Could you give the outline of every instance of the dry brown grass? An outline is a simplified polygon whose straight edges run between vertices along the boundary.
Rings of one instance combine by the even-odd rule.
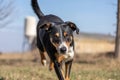
[[[77,38],[74,40],[76,40],[75,43],[75,47],[76,53],[87,53],[94,54],[99,53],[112,52],[114,51],[114,45],[115,47],[114,42],[112,42],[105,40],[89,39],[91,38],[86,39],[88,38],[81,39]]]

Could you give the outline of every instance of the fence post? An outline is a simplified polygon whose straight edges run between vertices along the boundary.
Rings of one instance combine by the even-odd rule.
[[[120,0],[118,0],[117,11],[117,28],[116,37],[115,50],[115,57],[119,59],[120,61]]]

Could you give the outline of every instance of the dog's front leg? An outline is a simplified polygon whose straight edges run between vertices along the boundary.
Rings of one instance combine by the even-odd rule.
[[[59,61],[60,65],[60,68],[62,75],[64,79],[65,80],[65,76],[63,75],[65,75],[62,67],[62,63],[60,62]],[[49,71],[53,70],[54,66],[54,63],[50,60],[49,70],[51,70]]]
[[[73,60],[66,62],[65,65],[65,80],[70,80],[70,76],[71,68]]]
[[[52,60],[50,60],[49,69],[50,71],[54,69],[54,62],[53,64]]]
[[[60,56],[56,54],[56,56],[58,63],[61,63],[64,58],[63,56]],[[51,70],[49,71],[53,70],[54,66],[54,62],[53,64],[52,60],[50,60],[49,70]]]
[[[61,65],[61,72],[64,79],[65,80],[65,77],[64,74],[65,76],[64,71],[62,67],[62,62]]]

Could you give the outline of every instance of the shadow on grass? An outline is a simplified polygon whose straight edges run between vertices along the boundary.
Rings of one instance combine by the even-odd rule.
[[[1,77],[0,76],[0,80],[5,80],[5,78]]]
[[[114,52],[107,52],[105,53],[100,53],[96,56],[99,57],[105,57],[110,58],[114,58],[115,54]]]
[[[97,64],[99,62],[103,62],[108,59],[114,59],[115,57],[114,56],[114,52],[107,52],[105,53],[91,54],[86,54],[88,53],[82,54],[76,54],[75,57],[75,62],[81,64]]]
[[[0,65],[15,65],[19,63],[20,64],[35,63],[40,63],[38,61],[32,60],[28,60],[16,59],[12,59],[8,60],[4,59],[0,59]],[[1,80],[1,77],[0,79]]]
[[[80,60],[82,61],[78,61],[78,63],[83,64],[96,64],[96,61],[88,61],[82,60],[84,61]]]

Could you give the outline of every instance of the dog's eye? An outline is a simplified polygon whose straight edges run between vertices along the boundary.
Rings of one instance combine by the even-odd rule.
[[[59,42],[60,44],[60,40],[58,39],[54,39],[53,42],[58,44]]]
[[[60,44],[58,43],[60,43],[60,41],[59,37],[55,36],[54,35],[53,42],[54,43]]]
[[[70,37],[66,37],[66,40],[67,42],[71,42],[72,40]]]

